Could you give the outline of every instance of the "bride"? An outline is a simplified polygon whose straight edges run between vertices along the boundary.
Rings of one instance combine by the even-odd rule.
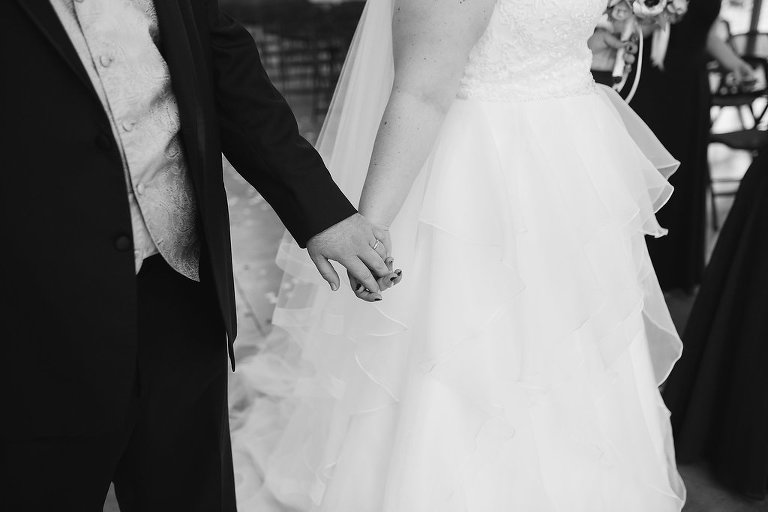
[[[359,201],[360,213],[392,234],[381,243],[395,254],[405,279],[372,305],[356,299],[352,292],[331,293],[301,249],[286,239],[278,256],[286,275],[274,321],[289,334],[287,344],[273,338],[262,353],[240,367],[246,380],[261,388],[250,392],[253,402],[237,418],[234,439],[241,511],[284,510],[343,512],[680,512],[686,492],[676,469],[668,413],[657,390],[682,351],[645,248],[644,235],[664,235],[654,215],[673,191],[666,180],[678,164],[614,92],[592,82],[587,41],[606,5],[605,0],[369,0],[318,146],[346,195]],[[285,369],[281,377],[265,378],[265,367]],[[357,295],[370,300],[379,298],[352,283]]]

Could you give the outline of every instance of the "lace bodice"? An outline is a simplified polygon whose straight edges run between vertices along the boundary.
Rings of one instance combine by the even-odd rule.
[[[606,6],[606,0],[498,0],[487,29],[472,51],[458,93],[459,98],[472,98],[490,101],[521,101],[586,94],[594,91],[595,87],[590,71],[591,54],[586,44]]]

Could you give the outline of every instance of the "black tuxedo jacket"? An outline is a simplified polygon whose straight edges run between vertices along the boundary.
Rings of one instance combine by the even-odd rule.
[[[136,361],[137,332],[134,257],[130,242],[131,226],[124,174],[106,114],[74,49],[48,0],[1,0],[0,5],[0,300],[0,403],[3,410],[0,433],[9,437],[90,433],[112,428],[119,421],[130,392]],[[210,267],[229,343],[236,337],[236,322],[227,203],[222,178],[221,153],[267,199],[300,244],[356,211],[333,183],[318,154],[299,134],[293,115],[264,72],[255,46],[248,32],[220,12],[217,0],[155,0],[161,35],[161,52],[168,63],[180,113],[182,138],[200,212],[199,225],[204,244],[204,260]]]

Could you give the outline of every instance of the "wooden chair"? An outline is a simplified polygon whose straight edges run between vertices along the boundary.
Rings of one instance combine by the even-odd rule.
[[[751,31],[746,33],[730,35],[729,43],[736,53],[741,56],[750,56],[768,59],[768,33],[755,31]]]
[[[724,108],[734,108],[738,111],[741,129],[725,132],[714,132],[710,130],[710,143],[719,143],[736,150],[745,150],[754,156],[759,150],[768,144],[768,134],[762,122],[768,108],[768,60],[762,57],[742,55],[742,57],[755,69],[759,80],[754,86],[746,88],[736,85],[732,74],[716,65],[710,65],[710,84],[712,88],[712,126]],[[741,179],[713,177],[710,169],[709,182],[712,220],[713,228],[717,231],[720,225],[715,201],[720,197],[734,196],[738,188]],[[760,107],[756,106],[760,99],[765,103]],[[745,118],[745,111],[750,113],[750,119]]]

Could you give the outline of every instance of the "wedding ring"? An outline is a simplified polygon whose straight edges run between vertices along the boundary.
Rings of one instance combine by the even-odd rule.
[[[381,241],[377,239],[374,245],[372,246],[373,250],[376,250],[379,245],[380,245]]]

